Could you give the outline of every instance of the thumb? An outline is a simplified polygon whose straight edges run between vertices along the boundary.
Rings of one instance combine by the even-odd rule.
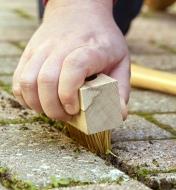
[[[59,80],[59,86],[58,91],[60,100],[65,110],[68,114],[73,115],[79,112],[80,107],[79,102],[78,92],[79,88],[83,85],[86,78],[92,75],[100,72],[105,68],[106,64],[105,60],[103,56],[104,56],[100,51],[92,47],[84,46],[86,47],[82,47],[78,48],[70,53],[65,59],[63,63]]]
[[[121,106],[123,118],[125,120],[127,116],[128,112],[127,108],[127,104],[129,99],[130,89],[130,61],[128,56],[126,56],[115,68],[111,71],[110,76],[118,81],[118,85],[120,97]]]

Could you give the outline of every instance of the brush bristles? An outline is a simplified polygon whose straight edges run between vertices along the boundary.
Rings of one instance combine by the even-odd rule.
[[[78,143],[87,148],[92,152],[99,154],[106,154],[108,149],[109,151],[111,148],[111,132],[110,130],[101,132],[95,134],[89,135],[87,135],[75,128],[68,124],[66,124],[67,130],[68,128],[69,135],[72,139],[76,140]]]

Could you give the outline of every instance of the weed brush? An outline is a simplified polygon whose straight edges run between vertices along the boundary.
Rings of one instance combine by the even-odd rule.
[[[120,103],[120,98],[118,92],[118,85],[117,81],[103,74],[98,74],[94,79],[86,81],[84,85],[79,89],[80,107],[81,108],[79,114],[73,117],[71,121],[66,124],[66,126],[68,129],[70,137],[74,139],[79,143],[84,146],[88,148],[89,150],[98,154],[103,154],[110,150],[111,150],[111,130],[118,128],[122,126],[122,119]],[[137,87],[148,89],[155,90],[176,95],[176,75],[147,68],[132,64],[132,73],[131,82],[132,86]]]

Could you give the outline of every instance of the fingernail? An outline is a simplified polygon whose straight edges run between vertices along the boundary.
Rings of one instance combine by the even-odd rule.
[[[127,106],[123,98],[120,98],[121,109],[122,117],[123,115],[123,120],[126,120],[128,113]]]
[[[75,107],[76,106],[74,106],[70,104],[66,104],[64,107],[66,112],[71,115],[73,115],[77,113],[77,111]]]

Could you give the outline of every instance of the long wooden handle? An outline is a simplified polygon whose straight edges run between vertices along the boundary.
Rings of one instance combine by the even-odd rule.
[[[132,64],[131,68],[132,70],[131,83],[133,87],[137,87],[154,90],[163,92],[171,94],[176,95],[176,74],[172,74],[167,72],[164,72],[152,69],[147,68],[133,64]]]

